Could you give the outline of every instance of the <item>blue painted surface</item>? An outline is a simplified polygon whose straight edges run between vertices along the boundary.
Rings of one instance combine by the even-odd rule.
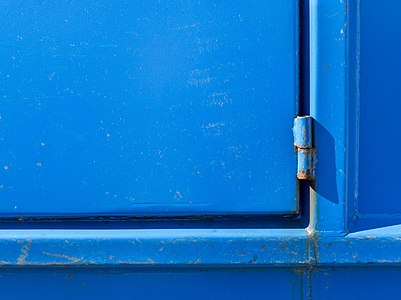
[[[310,199],[310,223],[307,228],[290,229],[283,223],[277,223],[275,229],[259,217],[246,224],[246,219],[233,219],[221,224],[215,219],[197,221],[197,228],[191,228],[192,219],[175,219],[180,225],[162,224],[155,220],[128,219],[127,223],[140,224],[142,229],[120,229],[112,227],[112,219],[88,220],[71,223],[48,219],[35,229],[32,222],[1,221],[0,240],[0,265],[5,268],[0,273],[0,286],[8,298],[78,298],[107,298],[114,297],[228,299],[355,299],[398,298],[398,285],[401,274],[401,225],[395,182],[390,187],[384,184],[385,177],[377,177],[375,182],[362,170],[384,171],[390,182],[395,179],[396,158],[384,158],[385,166],[376,164],[361,167],[362,161],[375,153],[373,148],[365,149],[372,139],[367,133],[377,127],[383,129],[377,133],[386,153],[392,153],[388,146],[396,144],[397,132],[390,117],[373,115],[374,110],[373,99],[382,92],[386,97],[388,105],[397,108],[395,83],[399,69],[388,64],[395,55],[386,53],[398,49],[396,14],[400,13],[398,1],[389,1],[387,6],[370,0],[358,1],[311,0],[302,2],[310,15],[310,26],[306,26],[304,19],[302,28],[310,28],[310,49],[303,43],[302,54],[309,53],[310,79],[308,67],[302,69],[302,85],[310,83],[310,88],[301,95],[310,94],[310,112],[314,119],[314,145],[317,151],[316,180],[311,186]],[[385,124],[372,124],[366,120],[370,115],[380,119]],[[387,112],[390,108],[377,108],[380,103],[376,101],[377,111]],[[380,189],[386,197],[382,198],[375,194]],[[373,57],[378,64],[370,63]],[[393,42],[395,49],[388,49]],[[373,17],[380,22],[372,23]],[[309,15],[303,10],[301,16]],[[305,204],[301,209],[309,209]]]
[[[347,94],[348,80],[347,66],[348,60],[348,17],[348,1],[326,1],[310,0],[310,114],[314,119],[314,142],[317,152],[316,175],[316,181],[312,187],[311,194],[311,226],[314,230],[341,233],[346,232],[346,175],[347,161],[346,152],[347,144],[346,117],[348,102]]]
[[[401,61],[399,57],[401,50],[401,27],[399,23],[401,16],[401,1],[390,0],[386,2],[386,9],[381,9],[380,3],[373,1],[362,1],[360,5],[361,15],[360,20],[361,24],[360,47],[360,115],[359,178],[360,196],[359,209],[361,213],[378,213],[397,214],[401,213],[401,201],[394,201],[399,198],[399,184],[401,161],[398,149],[401,145],[398,117],[401,110],[401,101],[399,101],[399,92],[401,73]],[[379,164],[372,164],[372,160],[376,155],[377,146],[381,149]],[[380,137],[379,145],[372,145],[372,137]],[[371,199],[381,199],[379,205]]]
[[[398,149],[400,148],[400,135],[398,117],[401,106],[399,99],[399,91],[401,71],[401,61],[399,57],[401,50],[401,28],[399,24],[401,16],[401,2],[393,0],[389,0],[384,7],[375,1],[361,1],[359,8],[360,13],[359,22],[360,33],[359,48],[359,65],[357,70],[358,78],[357,86],[356,109],[355,113],[358,129],[355,139],[360,142],[354,146],[357,148],[355,156],[355,172],[357,176],[354,189],[355,197],[353,225],[353,231],[401,223],[401,205],[399,187],[401,160]],[[380,149],[379,159],[373,164],[374,158],[378,155],[376,149]],[[377,145],[372,141],[377,137],[381,138]]]
[[[313,119],[308,116],[304,116],[306,117],[296,117],[294,120],[294,126],[293,130],[294,138],[294,144],[296,147],[303,148],[311,148],[312,146],[312,120]]]
[[[297,178],[303,180],[301,179],[312,180],[314,177],[313,156],[313,149],[299,149],[298,152],[297,174]]]
[[[293,130],[294,138],[294,145],[297,152],[297,157],[298,161],[297,166],[297,178],[303,180],[314,180],[314,160],[315,152],[313,148],[313,143],[312,139],[313,135],[312,128],[312,118],[308,116],[303,117],[298,117],[294,119],[294,126]]]
[[[272,269],[246,269],[246,272],[241,272],[237,269],[188,270],[186,272],[174,270],[138,270],[119,268],[114,270],[100,269],[86,270],[76,269],[52,270],[46,269],[6,270],[0,271],[0,286],[5,289],[2,296],[8,299],[32,299],[38,288],[42,289],[41,299],[161,299],[271,299],[300,299],[303,274],[297,270],[285,269],[276,270]],[[282,288],[281,292],[277,290],[278,286]],[[23,282],[24,287],[20,288]]]
[[[291,265],[296,266],[307,265],[310,261],[310,243],[303,229],[240,229],[155,229],[133,230],[85,230],[81,229],[73,230],[0,230],[0,261],[3,266],[15,267],[20,266],[113,266],[184,267],[244,267],[251,266],[256,267],[268,265]]]
[[[298,1],[270,0],[229,4],[224,1],[132,1],[28,2],[15,0],[0,2],[1,75],[0,178],[0,216],[140,215],[246,214],[293,213],[297,211],[296,160],[292,145],[291,127],[298,105]]]
[[[399,288],[397,282],[401,281],[401,274],[400,269],[394,268],[372,268],[367,267],[363,268],[320,269],[313,273],[311,277],[313,283],[310,290],[310,299],[395,299],[399,299]]]

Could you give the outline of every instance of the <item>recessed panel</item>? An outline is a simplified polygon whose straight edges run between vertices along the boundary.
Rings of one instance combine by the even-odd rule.
[[[199,215],[210,214],[269,214],[292,213],[297,211],[296,164],[291,131],[293,119],[297,112],[298,90],[298,14],[297,1],[272,0],[256,1],[85,1],[1,1],[0,6],[0,97],[0,215],[9,216]]]

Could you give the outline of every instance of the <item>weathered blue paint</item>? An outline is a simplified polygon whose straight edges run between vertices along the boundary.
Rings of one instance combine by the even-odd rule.
[[[1,168],[0,215],[10,217],[33,216],[163,216],[196,215],[289,214],[297,212],[296,157],[292,147],[292,118],[297,114],[298,102],[299,11],[297,0],[238,1],[234,4],[219,0],[203,2],[195,1],[66,1],[32,2],[12,0],[0,3],[0,50],[0,71],[3,84],[1,89],[0,164]]]
[[[313,149],[305,149],[299,148],[297,151],[298,162],[297,163],[297,178],[299,179],[303,179],[310,180],[314,179],[314,168],[313,159],[314,153]]]
[[[248,266],[257,267],[280,265],[291,265],[295,266],[308,265],[309,259],[308,240],[304,229],[222,229],[216,230],[208,229],[168,229],[124,230],[114,230],[0,230],[0,263],[4,266],[107,266],[126,266],[139,267],[143,266],[176,267],[244,267]]]
[[[114,219],[88,219],[73,223],[40,219],[26,223],[15,220],[2,220],[0,234],[0,264],[5,268],[0,271],[2,294],[9,299],[32,298],[84,298],[137,297],[182,299],[186,298],[251,299],[315,299],[396,298],[399,293],[397,289],[401,275],[401,231],[398,199],[395,189],[398,178],[396,158],[377,168],[373,165],[363,168],[386,175],[373,182],[366,173],[361,174],[360,162],[367,159],[374,149],[361,149],[359,145],[370,144],[365,131],[371,130],[366,119],[373,115],[377,106],[372,101],[382,93],[389,108],[398,96],[395,82],[400,69],[389,65],[393,57],[386,52],[393,43],[395,52],[399,44],[399,26],[395,26],[401,19],[401,2],[390,0],[385,4],[373,0],[353,1],[311,0],[309,4],[310,26],[303,24],[302,29],[310,28],[310,45],[303,42],[302,55],[309,53],[309,65],[302,68],[303,84],[310,82],[310,88],[301,95],[310,95],[310,107],[306,108],[307,101],[302,103],[304,113],[309,110],[314,119],[313,145],[317,154],[316,180],[310,184],[310,224],[307,228],[290,229],[285,223],[275,223],[278,228],[272,229],[271,223],[249,216],[253,223],[247,223],[247,219],[228,219],[221,223],[215,219],[197,221],[196,230],[190,218],[165,221],[133,218],[127,219],[123,229],[119,225],[113,225]],[[384,114],[379,116],[391,134],[379,134],[384,145],[397,144],[396,121]],[[40,229],[32,229],[34,222],[41,225]],[[385,198],[377,196],[380,187]],[[375,23],[370,23],[374,12]],[[309,207],[303,204],[301,211]],[[301,15],[308,16],[304,10]]]
[[[347,107],[348,103],[347,92],[347,66],[348,58],[347,54],[348,32],[348,1],[310,0],[310,114],[314,120],[314,145],[317,151],[316,180],[311,190],[311,228],[318,231],[341,233],[346,232],[345,214],[346,198],[346,141]]]
[[[368,187],[359,185],[359,179],[370,174],[360,174],[359,163],[359,156],[372,150],[360,149],[361,140],[369,145],[368,138],[358,135],[364,123],[358,121],[370,115],[362,112],[371,109],[370,113],[375,115],[374,105],[361,98],[362,88],[378,88],[367,82],[363,83],[359,80],[365,76],[381,82],[383,75],[374,71],[376,66],[384,72],[379,65],[372,63],[373,59],[362,59],[361,52],[367,57],[373,53],[377,53],[378,49],[363,49],[361,35],[367,29],[365,38],[371,44],[379,43],[382,38],[390,45],[393,41],[389,35],[382,35],[383,32],[397,32],[398,26],[390,28],[387,19],[394,14],[401,16],[401,2],[391,1],[385,7],[373,1],[351,1],[311,1],[310,9],[311,19],[311,66],[311,114],[314,118],[314,144],[317,150],[318,162],[316,166],[316,180],[311,189],[311,223],[308,230],[314,235],[316,259],[314,267],[325,266],[365,266],[370,265],[399,267],[401,261],[400,246],[401,233],[398,225],[380,228],[380,225],[399,224],[396,215],[382,215],[381,219],[359,220],[360,216],[354,210],[360,206],[356,200],[361,201],[359,194],[360,189],[365,189],[363,193],[368,193],[369,189],[378,190],[378,186]],[[365,194],[364,201],[366,206],[376,207],[380,210],[381,197],[376,196]],[[366,27],[361,20],[365,14],[375,14],[375,22]],[[391,171],[392,165],[387,163],[389,172],[381,180],[398,178],[398,173]],[[365,227],[373,229],[350,233],[361,220]],[[391,130],[396,126],[391,117],[383,116]],[[381,138],[393,141],[394,135],[388,135],[381,131]],[[378,33],[369,33],[369,26],[379,26]],[[398,76],[390,69],[386,69],[388,76]],[[387,55],[385,49],[380,47],[383,57]],[[392,95],[396,95],[396,89],[392,89]],[[360,108],[365,105],[364,111]]]
[[[314,167],[315,169],[314,160],[315,152],[313,148],[312,133],[312,118],[308,116],[303,117],[296,117],[294,120],[293,134],[294,136],[294,145],[296,149],[298,162],[297,163],[297,178],[299,179],[314,180]]]
[[[349,217],[350,231],[357,231],[397,224],[401,224],[401,205],[399,194],[399,172],[401,164],[401,159],[399,154],[400,142],[399,126],[397,119],[401,106],[399,99],[399,79],[401,75],[401,61],[397,58],[401,50],[401,29],[399,25],[401,6],[399,1],[389,0],[384,7],[374,1],[359,1],[355,8],[359,14],[355,21],[355,25],[357,33],[354,46],[355,59],[356,63],[353,69],[353,78],[352,85],[356,91],[352,98],[352,104],[350,112],[350,146],[352,157],[350,161]],[[380,156],[380,162],[376,167],[370,162],[376,152],[369,139],[380,135],[380,145],[382,149]]]
[[[359,265],[366,266],[378,266],[401,267],[401,225],[379,228],[347,234],[345,237],[328,237],[321,239],[320,246],[319,264],[324,265],[339,266],[343,265],[350,266],[355,266]]]
[[[312,148],[313,144],[312,143],[312,118],[308,116],[299,116],[294,119],[293,135],[294,133],[294,143],[295,147],[300,148],[305,148],[307,149]]]

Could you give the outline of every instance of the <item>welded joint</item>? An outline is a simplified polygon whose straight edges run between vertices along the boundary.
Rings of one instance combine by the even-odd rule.
[[[312,117],[308,116],[299,116],[294,119],[293,136],[294,134],[294,146],[297,153],[297,178],[301,180],[314,180],[315,176],[315,150],[313,147],[313,122]]]

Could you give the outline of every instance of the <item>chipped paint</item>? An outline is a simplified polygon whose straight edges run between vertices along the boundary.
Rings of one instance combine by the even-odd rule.
[[[81,260],[81,258],[74,257],[63,254],[52,253],[46,252],[42,252],[43,255],[46,255],[52,257],[60,258],[65,259],[69,261],[76,262],[80,262]]]
[[[22,265],[26,264],[26,258],[29,256],[29,252],[31,248],[32,240],[28,240],[21,250],[21,253],[17,259],[17,263],[18,265]]]
[[[297,178],[301,180],[313,180],[315,177],[315,152],[313,148],[312,131],[312,118],[309,116],[305,116],[301,117],[296,117],[294,120],[293,134],[294,136],[294,145],[297,151],[298,160],[297,165]]]
[[[180,266],[178,265],[192,266],[231,265],[244,266],[250,264],[276,265],[286,263],[297,265],[303,265],[308,264],[308,258],[304,256],[303,250],[306,246],[305,230],[280,230],[250,229],[246,230],[230,229],[213,230],[209,229],[196,230],[192,229],[183,230],[173,229],[150,229],[148,230],[56,230],[49,231],[44,239],[42,235],[45,231],[37,230],[13,232],[9,231],[0,231],[0,260],[2,266],[74,266],[107,265],[152,266],[161,265]],[[20,249],[20,255],[16,261],[7,255],[15,253],[15,249]],[[102,249],[102,251],[87,251],[87,249]],[[6,238],[3,234],[10,234],[10,238]],[[31,248],[31,244],[35,244],[34,252]]]

